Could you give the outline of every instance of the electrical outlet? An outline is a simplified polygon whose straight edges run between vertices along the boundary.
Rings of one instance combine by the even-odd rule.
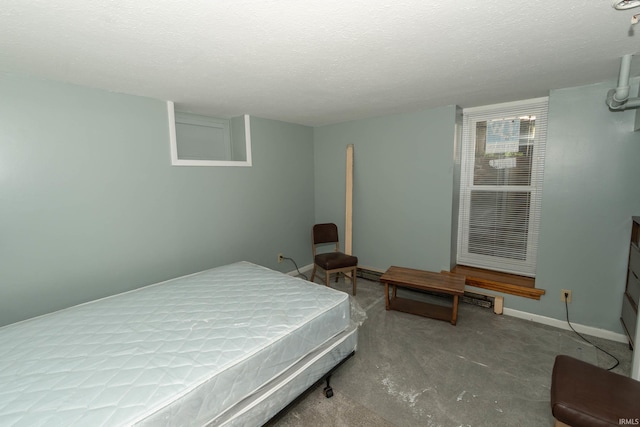
[[[571,303],[572,297],[572,291],[570,290],[561,289],[561,302],[565,302],[565,298],[567,303]],[[566,294],[566,298],[565,296]]]
[[[278,263],[282,263],[284,259],[284,257],[282,253],[279,253],[278,256]]]

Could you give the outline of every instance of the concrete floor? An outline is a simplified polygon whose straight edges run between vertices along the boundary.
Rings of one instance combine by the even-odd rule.
[[[361,323],[357,352],[334,373],[331,382],[335,395],[328,400],[322,393],[325,384],[316,385],[267,424],[271,426],[437,426],[537,427],[554,425],[549,403],[551,372],[556,354],[568,354],[603,367],[610,367],[614,363],[611,358],[580,339],[574,333],[503,315],[495,315],[492,310],[468,304],[460,304],[457,325],[404,313],[384,310],[384,285],[359,278],[357,295],[352,301],[352,318]],[[593,342],[616,356],[621,364],[613,371],[626,375],[630,373],[631,353],[627,345],[597,338],[587,337]],[[350,284],[341,281],[331,287],[350,293]],[[432,298],[416,294],[411,295],[418,298]]]

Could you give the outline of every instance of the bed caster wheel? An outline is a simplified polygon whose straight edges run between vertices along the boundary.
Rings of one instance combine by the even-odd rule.
[[[330,398],[334,395],[332,387],[330,385],[331,374],[326,377],[326,386],[323,391],[325,395],[326,398]]]
[[[324,388],[324,393],[326,398],[330,398],[334,395],[333,391],[331,387],[328,386]]]

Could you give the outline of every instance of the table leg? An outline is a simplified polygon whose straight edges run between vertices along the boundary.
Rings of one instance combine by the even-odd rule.
[[[393,298],[395,299],[397,296],[397,285],[394,284],[393,287]]]
[[[390,309],[389,298],[389,284],[385,282],[385,309],[388,310]]]
[[[456,325],[457,320],[458,302],[458,295],[454,295],[453,305],[452,310],[452,318],[451,323],[452,325]]]

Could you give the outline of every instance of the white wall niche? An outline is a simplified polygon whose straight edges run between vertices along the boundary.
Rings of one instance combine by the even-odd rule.
[[[176,111],[174,102],[167,100],[167,106],[171,160],[172,166],[233,166],[248,167],[252,166],[251,148],[250,115],[245,115],[233,118],[212,117],[186,112]]]

